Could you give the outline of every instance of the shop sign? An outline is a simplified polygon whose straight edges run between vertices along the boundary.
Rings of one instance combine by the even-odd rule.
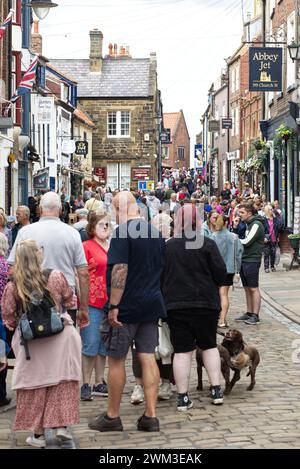
[[[132,180],[149,180],[150,176],[150,172],[151,168],[132,168],[132,177],[131,175]]]
[[[222,129],[229,130],[227,129],[232,129],[232,118],[222,118]]]
[[[220,121],[218,120],[210,120],[208,123],[208,128],[209,132],[219,132],[220,128]]]
[[[171,129],[164,129],[160,134],[160,139],[161,143],[166,144],[170,144],[171,142]]]
[[[98,177],[100,182],[102,180],[105,181],[106,181],[107,177],[107,171],[105,167],[95,167],[94,170],[94,175]]]
[[[34,189],[38,189],[45,190],[49,188],[49,171],[48,169],[46,170],[41,172],[33,176],[33,185]]]
[[[85,156],[88,154],[88,142],[86,141],[76,141],[75,144],[75,153],[76,155]]]
[[[52,122],[52,114],[54,107],[54,98],[52,97],[36,97],[35,100],[35,120],[36,124],[51,124]]]
[[[275,92],[282,91],[282,48],[260,47],[249,47],[249,91],[270,92],[268,91]]]

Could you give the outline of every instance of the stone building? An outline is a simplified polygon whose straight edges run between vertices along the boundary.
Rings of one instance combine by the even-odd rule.
[[[51,63],[63,72],[75,77],[78,83],[78,99],[82,107],[91,117],[95,125],[93,132],[93,159],[94,175],[112,188],[123,188],[138,187],[139,169],[143,168],[144,179],[156,181],[158,172],[159,137],[162,119],[160,93],[157,87],[157,65],[155,53],[150,53],[150,58],[143,58],[135,59],[130,56],[128,48],[110,44],[108,56],[103,57],[103,33],[97,29],[90,31],[90,59],[52,59]]]

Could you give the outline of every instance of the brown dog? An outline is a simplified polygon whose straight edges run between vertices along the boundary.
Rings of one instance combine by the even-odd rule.
[[[244,342],[243,337],[240,331],[234,329],[230,330],[226,333],[222,342],[222,346],[229,352],[230,357],[231,367],[234,371],[234,375],[230,383],[232,389],[235,384],[240,378],[240,373],[243,368],[249,367],[249,371],[247,375],[248,377],[250,375],[251,380],[247,390],[253,390],[255,383],[255,377],[256,369],[260,361],[260,356],[258,351],[255,347],[246,345]]]
[[[248,346],[244,343],[242,334],[237,330],[229,330],[224,336],[222,344],[217,346],[218,348],[221,360],[221,371],[225,381],[225,387],[224,394],[229,394],[235,384],[240,378],[240,373],[243,368],[249,366],[249,371],[247,376],[251,375],[251,381],[247,390],[253,390],[255,383],[255,377],[256,369],[260,361],[259,351],[254,347]],[[202,377],[202,368],[203,366],[202,351],[197,347],[196,354],[198,381],[197,390],[203,390]],[[230,382],[230,368],[235,372],[232,379]]]

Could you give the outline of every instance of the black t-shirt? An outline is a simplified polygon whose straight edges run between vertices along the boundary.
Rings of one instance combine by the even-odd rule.
[[[128,274],[125,289],[119,307],[119,318],[121,322],[128,323],[136,323],[154,321],[166,317],[166,312],[160,286],[160,277],[163,269],[165,252],[165,241],[160,232],[147,222],[141,219],[134,219],[118,227],[115,231],[113,235],[108,253],[107,282],[108,291],[110,292],[112,267],[116,264],[128,264]]]
[[[230,189],[223,189],[221,192],[222,201],[223,200],[229,200],[231,197],[231,193]]]

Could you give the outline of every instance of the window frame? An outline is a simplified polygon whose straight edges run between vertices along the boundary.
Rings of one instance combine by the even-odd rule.
[[[107,138],[118,139],[126,139],[131,138],[131,114],[130,110],[120,110],[118,111],[108,111],[107,114]],[[123,125],[128,126],[128,134],[122,134],[123,129],[122,126],[125,126]],[[122,119],[124,113],[128,114],[128,121],[124,123]],[[115,134],[111,134],[110,131],[111,131],[110,126],[111,126],[114,125],[115,127]],[[110,120],[110,115],[111,117],[114,113],[115,117],[115,122],[111,121]]]

